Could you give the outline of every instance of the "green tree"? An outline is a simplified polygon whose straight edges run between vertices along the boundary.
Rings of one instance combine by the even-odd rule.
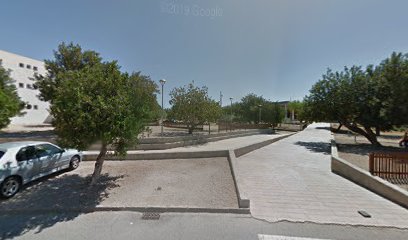
[[[171,98],[170,103],[172,105],[171,109],[171,113],[169,115],[176,119],[181,121],[187,125],[188,130],[191,135],[196,127],[196,126],[204,124],[216,120],[220,117],[222,112],[221,108],[217,102],[212,99],[208,96],[208,90],[205,86],[200,88],[193,85],[195,83],[191,83],[186,86],[173,89],[170,93]]]
[[[312,121],[336,121],[345,126],[352,131],[365,136],[373,145],[380,145],[372,128],[379,127],[382,129],[391,129],[392,125],[384,114],[384,104],[379,97],[381,93],[378,82],[369,72],[364,70],[360,67],[354,66],[350,68],[346,68],[340,72],[333,72],[329,69],[322,79],[315,84],[310,91],[310,95],[305,98],[305,109],[307,118]]]
[[[277,127],[278,124],[282,122],[285,116],[285,114],[284,110],[281,105],[280,105],[276,102],[272,102],[268,101],[264,103],[264,106],[262,106],[262,121],[267,123],[271,124],[273,128]]]
[[[301,121],[304,120],[303,113],[304,103],[296,100],[297,101],[290,101],[288,104],[288,111],[292,112],[293,111],[296,115],[296,119]]]
[[[237,113],[243,120],[244,121],[250,123],[259,123],[259,105],[264,106],[267,102],[262,96],[258,96],[255,94],[251,93],[242,98],[239,104],[239,109]]]
[[[24,107],[24,103],[20,99],[17,93],[15,85],[10,77],[9,72],[5,70],[1,65],[0,67],[0,129],[6,127],[10,122],[10,118],[14,117],[14,116],[22,114],[22,110]]]
[[[377,67],[369,66],[368,72],[377,82],[377,97],[381,104],[383,118],[386,118],[388,123],[387,126],[391,124],[398,126],[400,126],[408,123],[408,55],[394,52],[391,56],[384,60]],[[387,130],[385,129],[380,126],[381,130]]]
[[[65,147],[72,147],[84,151],[94,144],[100,144],[100,150],[96,160],[91,185],[96,183],[100,175],[108,147],[109,145],[120,155],[126,154],[126,149],[137,142],[137,136],[144,130],[147,123],[151,120],[156,100],[157,86],[149,77],[136,73],[129,75],[120,72],[118,64],[114,62],[95,63],[85,65],[78,69],[66,71],[62,71],[57,74],[58,82],[51,88],[44,88],[40,89],[43,96],[48,96],[51,103],[50,110],[54,118],[53,123],[61,145]],[[63,56],[71,57],[70,53]],[[62,63],[67,61],[59,59]],[[54,91],[51,95],[48,91]]]
[[[53,101],[56,90],[63,79],[64,81],[64,73],[71,71],[78,71],[85,68],[100,64],[102,60],[98,53],[89,50],[83,51],[80,45],[71,43],[67,44],[63,42],[58,46],[58,50],[54,51],[54,59],[44,61],[47,72],[47,76],[36,75],[37,82],[36,84],[40,91],[40,99],[44,101]]]

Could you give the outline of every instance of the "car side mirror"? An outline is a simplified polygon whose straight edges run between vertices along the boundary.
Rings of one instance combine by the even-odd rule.
[[[61,154],[65,152],[64,148],[63,150],[62,148],[60,152]]]

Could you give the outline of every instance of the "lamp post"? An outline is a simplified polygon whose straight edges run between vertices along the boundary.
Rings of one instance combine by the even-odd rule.
[[[160,83],[162,88],[161,92],[162,94],[162,102],[161,106],[162,110],[161,115],[161,134],[163,137],[163,123],[164,107],[164,85],[166,82],[166,80],[164,79],[159,80]]]
[[[232,131],[232,120],[233,116],[232,103],[233,98],[231,97],[229,98],[231,103],[230,105],[231,111],[230,116],[231,114],[230,123],[230,131]]]
[[[258,124],[262,123],[261,122],[261,109],[262,105],[260,104],[258,105],[259,109],[259,117]]]

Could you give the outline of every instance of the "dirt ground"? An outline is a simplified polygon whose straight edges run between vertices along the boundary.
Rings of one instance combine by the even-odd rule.
[[[61,173],[33,182],[11,199],[7,200],[0,200],[0,210],[27,209],[31,210],[42,209],[61,209],[73,207],[94,207],[98,206],[109,207],[189,207],[212,208],[238,208],[237,196],[227,158],[203,158],[198,159],[151,160],[147,161],[105,161],[103,175],[98,185],[93,188],[88,188],[89,177],[93,170],[94,162],[82,162],[80,167],[75,171]]]
[[[341,129],[345,131],[341,133],[334,133],[335,140],[338,146],[339,156],[344,159],[353,164],[365,170],[369,171],[369,153],[377,151],[389,151],[408,152],[408,149],[403,148],[399,147],[398,142],[401,137],[403,133],[399,132],[389,132],[381,133],[381,137],[378,137],[379,142],[384,146],[380,147],[376,147],[369,143],[367,139],[360,135],[356,136],[349,133],[345,133],[346,129]],[[393,182],[395,184],[408,191],[408,179],[403,181]]]

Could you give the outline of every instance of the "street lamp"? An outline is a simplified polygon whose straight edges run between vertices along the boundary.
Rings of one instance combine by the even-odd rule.
[[[260,104],[258,105],[259,109],[259,119],[258,124],[262,123],[261,122],[261,109],[262,105]]]
[[[164,107],[164,90],[163,92],[164,88],[164,84],[166,83],[166,80],[164,79],[163,79],[159,80],[159,81],[162,87],[162,92],[161,90],[162,96],[162,101],[161,108],[162,106],[161,121],[161,134],[163,137],[163,123]]]
[[[230,104],[231,112],[230,127],[230,131],[232,131],[232,121],[233,117],[232,102],[233,98],[232,97],[228,98],[230,99],[231,105]]]

